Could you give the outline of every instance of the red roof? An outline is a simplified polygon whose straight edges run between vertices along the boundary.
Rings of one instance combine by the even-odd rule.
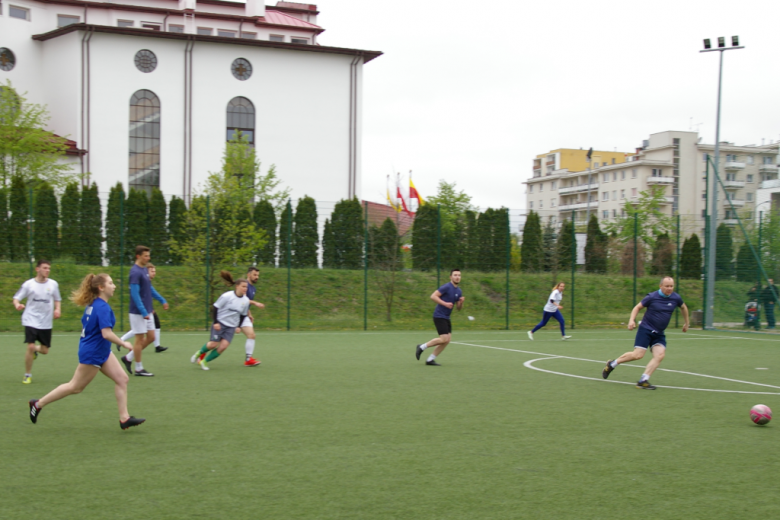
[[[295,17],[279,11],[271,10],[267,8],[265,12],[265,16],[260,17],[259,21],[275,25],[282,25],[301,28],[309,30],[313,30],[322,32],[323,30],[320,26],[307,22]]]
[[[399,213],[391,206],[368,201],[363,202],[367,205],[368,215],[368,219],[369,225],[381,226],[385,219],[390,218],[396,225],[401,236],[409,232],[414,222],[414,214],[410,215],[403,211]]]

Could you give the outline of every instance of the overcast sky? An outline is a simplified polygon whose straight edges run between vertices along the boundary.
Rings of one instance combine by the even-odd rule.
[[[721,139],[748,145],[780,140],[780,117],[778,54],[780,47],[780,1],[666,0],[643,2],[601,0],[557,2],[540,2],[519,0],[473,1],[413,1],[319,0],[319,24],[327,30],[318,38],[319,44],[381,51],[385,54],[364,66],[362,168],[363,198],[383,202],[387,173],[414,171],[414,181],[423,196],[433,194],[440,179],[456,182],[481,207],[525,208],[523,181],[530,176],[533,156],[558,148],[632,151],[653,132],[697,129],[705,142],[714,143],[718,63],[718,53],[699,54],[703,38],[738,35],[747,49],[725,52]]]

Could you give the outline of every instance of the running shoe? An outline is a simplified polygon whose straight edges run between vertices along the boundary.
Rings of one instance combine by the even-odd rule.
[[[155,347],[155,352],[158,353],[164,352],[164,351],[168,350],[168,347],[158,346]]]
[[[120,421],[120,429],[125,430],[131,427],[139,425],[145,422],[145,418],[137,418],[130,416],[127,421],[123,422]]]
[[[199,362],[199,359],[201,356],[200,350],[198,350],[191,358],[191,363],[193,363],[194,364]]]
[[[25,384],[31,384],[32,380],[31,376],[28,376],[24,375],[22,383]]]
[[[642,389],[655,390],[656,386],[650,384],[649,380],[645,381],[639,381],[636,386],[637,388]]]
[[[608,360],[608,361],[605,367],[602,372],[602,378],[607,379],[609,375],[614,369],[611,365],[611,363],[615,360]]]
[[[128,372],[131,376],[133,372],[132,367],[132,362],[128,360],[127,360],[126,356],[122,356],[120,359],[125,366]]]
[[[434,360],[430,361],[426,361],[426,365],[433,366],[442,366],[442,365],[438,363]]]
[[[419,360],[423,351],[422,347],[423,345],[424,344],[420,344],[416,346],[416,350],[415,355],[416,355],[416,359]]]
[[[261,364],[261,361],[254,359],[256,358],[250,357],[249,359],[245,361],[244,366],[250,367],[257,366]]]
[[[149,377],[153,377],[155,375],[154,374],[149,372],[144,369],[140,369],[142,370],[136,370],[134,373],[135,376]]]
[[[38,400],[34,399],[29,401],[29,406],[30,410],[29,412],[31,420],[33,424],[37,423],[37,419],[39,414],[42,409],[37,406]]]
[[[211,369],[207,366],[207,361],[204,359],[199,361],[199,366],[200,364],[201,369],[207,371]]]
[[[562,335],[562,340],[567,340],[571,338],[573,336],[565,335],[563,337]]]
[[[208,353],[201,353],[199,357],[199,360],[204,360],[207,354]]]
[[[533,337],[533,332],[529,331],[528,330],[527,334],[530,340],[531,340],[535,339]]]

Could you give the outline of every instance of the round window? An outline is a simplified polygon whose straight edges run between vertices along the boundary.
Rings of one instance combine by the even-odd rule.
[[[250,78],[252,74],[252,67],[249,61],[243,58],[238,58],[233,61],[231,68],[232,73],[236,79],[243,81]]]
[[[141,50],[136,53],[135,58],[135,64],[138,70],[145,73],[149,73],[155,70],[157,65],[157,60],[156,56],[152,51],[148,50]]]
[[[4,48],[0,48],[0,70],[7,71],[11,71],[14,67],[16,62],[15,57],[13,53],[10,49],[2,47]]]

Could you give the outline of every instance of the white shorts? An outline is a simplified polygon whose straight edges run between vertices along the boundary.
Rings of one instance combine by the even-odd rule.
[[[129,314],[130,320],[131,329],[134,334],[145,334],[149,331],[155,330],[155,326],[154,321],[151,315],[147,319],[138,314],[133,314]]]
[[[239,328],[248,327],[253,327],[253,323],[248,316],[246,317],[245,317],[241,323]]]

